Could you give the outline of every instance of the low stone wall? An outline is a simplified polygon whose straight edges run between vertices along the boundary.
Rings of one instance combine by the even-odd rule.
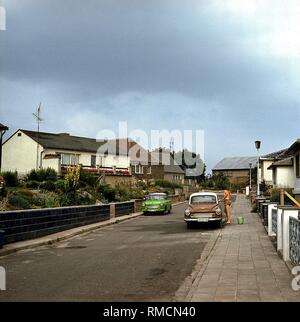
[[[121,216],[128,215],[135,212],[135,202],[133,201],[128,201],[130,202],[125,202],[115,203],[115,217],[119,217]]]
[[[89,206],[84,206],[66,207],[42,209],[11,211],[0,212],[0,230],[4,230],[4,235],[3,242],[4,244],[36,238],[55,233],[65,230],[102,221],[106,220],[110,218],[110,205],[93,205]]]

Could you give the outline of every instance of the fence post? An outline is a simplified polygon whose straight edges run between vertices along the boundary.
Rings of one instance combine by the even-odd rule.
[[[111,203],[110,206],[110,216],[111,220],[113,218],[115,218],[115,203]]]
[[[284,206],[284,189],[280,189],[280,206]]]

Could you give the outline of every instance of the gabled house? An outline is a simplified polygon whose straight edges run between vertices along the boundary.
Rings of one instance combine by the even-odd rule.
[[[249,184],[250,170],[250,164],[252,169],[257,167],[257,157],[228,157],[221,160],[212,170],[212,175],[222,174],[228,178],[231,184],[245,185]]]
[[[17,171],[19,175],[24,175],[33,169],[50,167],[54,169],[59,173],[67,166],[80,164],[85,168],[91,171],[106,172],[109,174],[119,174],[130,175],[130,160],[129,156],[118,148],[112,149],[108,149],[104,152],[99,150],[107,141],[99,142],[95,139],[77,136],[73,136],[67,133],[61,133],[57,134],[53,133],[39,132],[19,129],[3,143],[2,164],[2,171]],[[113,146],[114,142],[110,141],[109,146]]]
[[[293,158],[289,157],[275,162],[271,164],[267,169],[272,171],[272,179],[273,187],[276,188],[292,188],[294,184],[294,177]]]
[[[267,185],[272,185],[273,183],[273,171],[270,167],[273,163],[281,160],[285,158],[286,158],[285,152],[286,154],[287,149],[283,149],[278,151],[261,156],[259,160],[260,166],[260,181],[263,182],[264,180]]]
[[[138,180],[148,181],[151,180],[165,180],[182,184],[184,183],[185,174],[181,167],[178,165],[170,153],[166,152],[162,152],[154,151],[150,152],[146,150],[136,143],[139,147],[134,150],[130,150],[131,167],[132,167],[131,171],[133,176]],[[138,151],[137,153],[133,153],[132,151]]]
[[[293,160],[293,188],[294,188],[293,192],[297,200],[300,201],[300,139],[298,139],[287,149],[286,154],[291,156]]]

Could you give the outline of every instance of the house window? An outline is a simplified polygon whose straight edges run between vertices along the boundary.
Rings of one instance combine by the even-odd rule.
[[[300,176],[300,155],[298,155],[300,154],[296,155],[295,160],[296,176],[298,179]]]
[[[152,171],[152,169],[150,165],[147,170],[147,174],[150,175],[151,175]]]
[[[143,174],[143,166],[141,165],[135,165],[135,174]]]
[[[91,155],[91,167],[96,167],[96,156],[95,155]]]
[[[62,153],[61,156],[61,161],[63,165],[75,165],[79,164],[79,154]]]

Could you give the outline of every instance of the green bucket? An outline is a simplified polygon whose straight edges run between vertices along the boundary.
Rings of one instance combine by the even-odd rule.
[[[238,217],[237,220],[238,224],[241,224],[239,225],[244,224],[244,217]]]

